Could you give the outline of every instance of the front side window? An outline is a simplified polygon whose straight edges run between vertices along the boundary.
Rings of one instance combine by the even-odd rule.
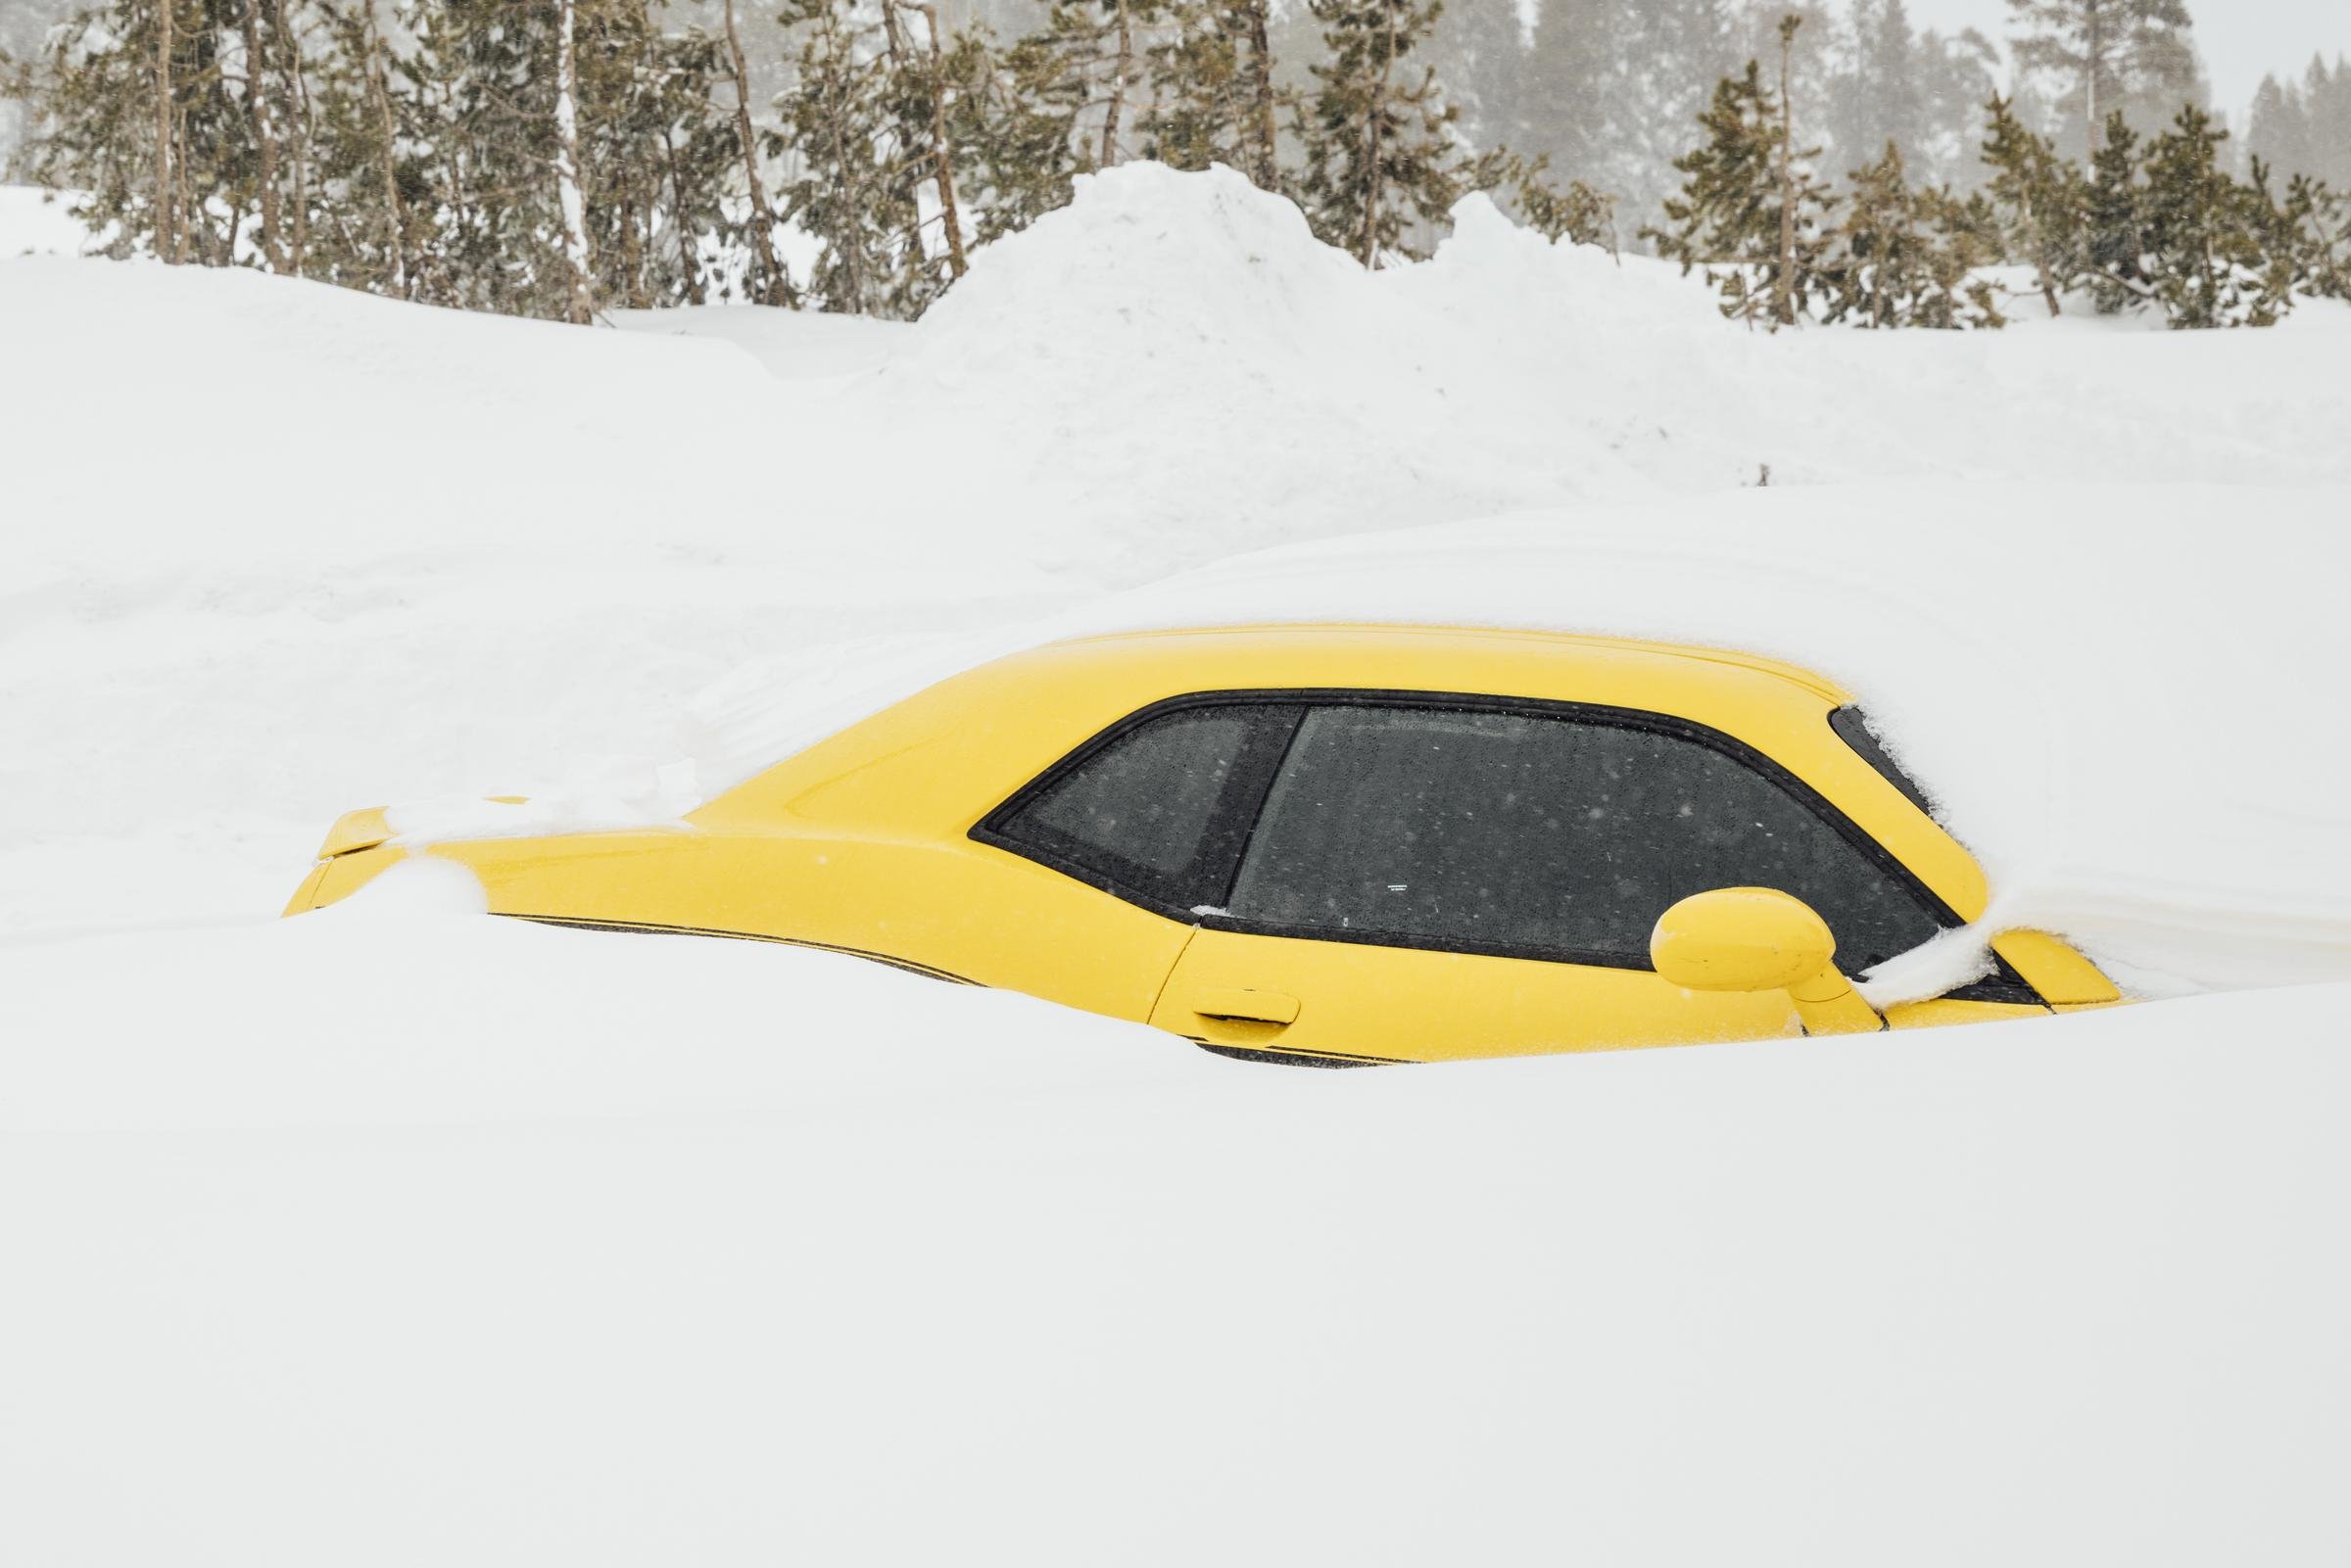
[[[1938,916],[1910,888],[1785,786],[1710,745],[1660,730],[1551,716],[1413,706],[1332,705],[1309,710],[1271,789],[1235,877],[1228,907],[1234,920],[1287,930],[1647,967],[1650,931],[1666,908],[1690,894],[1737,884],[1774,887],[1807,902],[1830,924],[1847,973],[1864,970],[1934,936]]]

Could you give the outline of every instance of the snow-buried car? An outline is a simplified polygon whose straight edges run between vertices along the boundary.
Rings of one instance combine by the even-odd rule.
[[[971,669],[847,728],[693,811],[683,828],[402,845],[380,810],[338,822],[289,914],[339,901],[407,853],[430,853],[470,867],[497,914],[584,927],[747,937],[840,950],[953,980],[1004,987],[1169,1029],[1228,1055],[1325,1065],[1480,1058],[1938,1024],[2114,1004],[2120,993],[2085,957],[2045,932],[1999,932],[1983,973],[1930,1000],[1874,1010],[1847,979],[1984,916],[1985,874],[1873,739],[1847,692],[1804,670],[1720,650],[1548,634],[1441,628],[1314,626],[1132,633],[1058,643]]]

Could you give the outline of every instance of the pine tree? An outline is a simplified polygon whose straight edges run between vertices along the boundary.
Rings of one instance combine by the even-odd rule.
[[[1830,143],[1846,160],[1858,160],[1891,143],[1912,158],[1924,151],[1928,142],[1925,101],[1920,90],[1926,63],[1904,0],[1854,0],[1845,45],[1846,67],[1832,83],[1826,119]]]
[[[34,182],[77,193],[71,211],[93,231],[110,233],[108,253],[226,266],[247,259],[250,237],[278,194],[275,166],[266,195],[258,121],[250,93],[255,68],[247,46],[250,0],[118,0],[103,9],[83,12],[51,32],[41,61],[11,79],[41,131],[20,160]]]
[[[1855,171],[1834,256],[1824,270],[1829,289],[1828,321],[1855,320],[1869,328],[1996,328],[2004,325],[1990,283],[1975,274],[1995,256],[1983,234],[1984,218],[1942,189],[1911,186],[1898,145],[1889,141],[1883,158]]]
[[[1836,201],[1808,170],[1815,152],[1790,148],[1791,121],[1779,95],[1762,80],[1760,62],[1751,60],[1742,75],[1723,77],[1701,123],[1707,136],[1703,144],[1674,162],[1686,180],[1680,194],[1664,203],[1667,227],[1644,230],[1662,256],[1681,262],[1684,272],[1707,266],[1724,298],[1724,314],[1751,321],[1760,316],[1778,325],[1794,323],[1824,289],[1825,224]]]
[[[1299,187],[1310,222],[1326,242],[1347,250],[1368,268],[1399,249],[1412,219],[1433,224],[1442,219],[1463,188],[1452,111],[1441,96],[1432,70],[1413,67],[1408,58],[1425,40],[1438,13],[1438,0],[1312,0],[1331,59],[1312,68],[1319,88],[1297,128],[1308,166]]]
[[[2191,105],[2183,107],[2171,130],[2151,143],[2145,163],[2145,188],[2141,208],[2146,234],[2146,267],[2150,295],[2174,328],[2200,329],[2238,325],[2269,326],[2291,309],[2293,278],[2290,257],[2272,260],[2263,243],[2265,231],[2275,228],[2265,170],[2257,166],[2255,186],[2239,186],[2223,167],[2220,150],[2230,137],[2205,112]]]
[[[1982,151],[1982,160],[1995,171],[1988,192],[2008,256],[2034,267],[2037,285],[2052,317],[2062,315],[2062,296],[2076,286],[2088,263],[2086,248],[2087,191],[2076,166],[2059,159],[2049,141],[2032,131],[2017,118],[2012,101],[1993,95],[1987,109],[1989,119]]]
[[[1273,94],[1266,35],[1267,0],[1174,0],[1165,9],[1164,36],[1147,48],[1150,102],[1141,119],[1145,156],[1176,167],[1197,170],[1219,163],[1243,170],[1264,189],[1279,189],[1271,118]]]
[[[722,0],[727,73],[733,96],[735,151],[742,166],[748,207],[747,228],[754,267],[750,281],[751,297],[760,304],[783,307],[797,303],[792,282],[773,246],[777,220],[769,200],[750,106],[751,92],[748,62],[743,46],[735,0]]]
[[[959,34],[943,68],[959,86],[949,99],[949,131],[971,210],[976,237],[983,244],[1027,225],[1071,200],[1073,175],[1081,168],[1076,131],[1086,101],[1085,83],[1066,71],[1061,53],[1048,36],[1032,34],[1001,52],[984,27]]]
[[[2111,315],[2153,299],[2145,262],[2149,250],[2138,138],[2118,110],[2109,119],[2093,162],[2086,207],[2086,246],[2093,302],[2098,313]]]
[[[1554,241],[1604,246],[1614,255],[1618,250],[1614,198],[1578,179],[1561,186],[1551,181],[1547,160],[1524,161],[1507,153],[1499,161],[1483,160],[1487,171],[1478,188],[1504,191],[1505,207],[1520,224]]]
[[[1456,106],[1463,137],[1475,147],[1489,149],[1520,140],[1520,105],[1525,90],[1529,46],[1515,0],[1447,0],[1437,19],[1426,47],[1427,59],[1442,82],[1449,102]]]
[[[2022,68],[2055,76],[2067,84],[2060,104],[2070,107],[2087,151],[2094,157],[2110,119],[2154,99],[2165,113],[2197,86],[2198,67],[2190,36],[2192,22],[2184,0],[2006,0],[2017,30],[2013,43],[2015,58]]]
[[[803,171],[788,188],[784,218],[816,239],[822,248],[811,282],[826,310],[853,314],[877,313],[888,297],[893,275],[893,247],[906,225],[887,202],[888,173],[879,153],[889,118],[886,60],[866,46],[840,0],[795,0],[785,19],[805,28],[794,87],[779,101]]]
[[[1525,64],[1525,105],[1506,138],[1556,166],[1605,179],[1622,158],[1635,113],[1633,16],[1625,0],[1544,0]]]

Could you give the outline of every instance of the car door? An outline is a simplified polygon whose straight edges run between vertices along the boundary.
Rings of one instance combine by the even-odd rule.
[[[1322,693],[1285,708],[1288,736],[1254,819],[1242,829],[1225,896],[1195,911],[1202,927],[1177,960],[1152,1022],[1222,1052],[1332,1062],[1436,1060],[1753,1038],[1799,1032],[1786,996],[1686,993],[1650,971],[1647,940],[1659,914],[1686,895],[1723,886],[1769,885],[1806,901],[1831,924],[1847,974],[1910,949],[1957,920],[1881,848],[1792,776],[1729,738],[1663,716],[1475,697]]]

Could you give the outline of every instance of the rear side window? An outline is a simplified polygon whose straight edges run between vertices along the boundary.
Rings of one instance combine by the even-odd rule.
[[[1872,723],[1860,708],[1848,706],[1835,711],[1829,721],[1834,733],[1924,813],[1937,815],[1934,805],[1924,789],[1894,759],[1883,743]]]
[[[1078,756],[983,827],[986,835],[1087,880],[1180,910],[1220,902],[1224,895],[1255,800],[1297,719],[1298,709],[1277,705],[1196,707],[1168,713],[1122,732]]]
[[[1649,936],[1659,914],[1686,895],[1735,884],[1776,887],[1807,902],[1831,925],[1847,974],[1880,963],[1936,935],[1939,918],[1903,881],[1784,785],[1708,744],[1660,730],[1511,712],[1349,704],[1315,708],[1304,718],[1247,846],[1229,901],[1234,920],[1295,931],[1647,968]]]

